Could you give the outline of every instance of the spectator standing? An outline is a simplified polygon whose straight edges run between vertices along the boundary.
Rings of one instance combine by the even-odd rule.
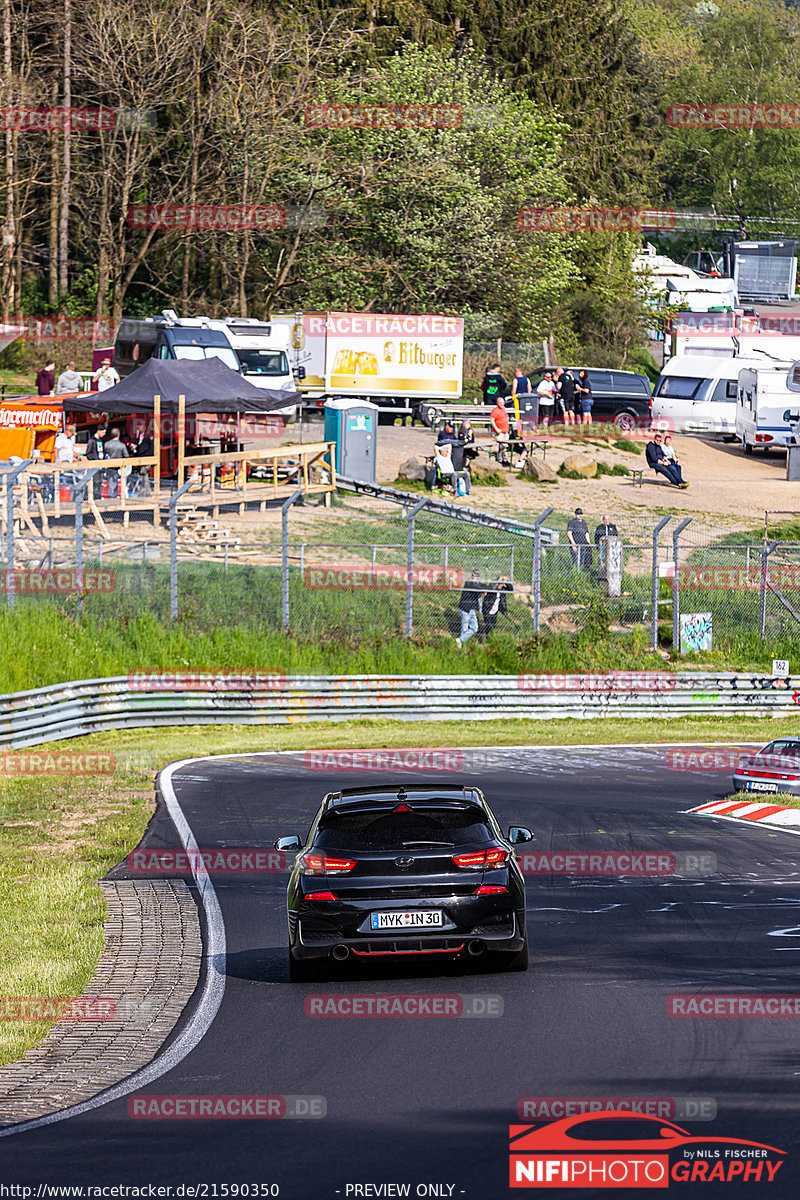
[[[565,412],[561,386],[564,375],[564,370],[559,366],[554,369],[552,378],[554,386],[555,410],[554,415],[556,423],[566,424]]]
[[[567,369],[561,376],[559,382],[559,389],[565,424],[571,425],[575,423],[575,413],[576,385],[574,376],[571,370]]]
[[[128,449],[120,437],[120,431],[118,427],[113,427],[104,444],[105,455],[106,459],[126,459],[130,457]],[[108,473],[114,477],[114,485],[110,490],[117,496],[117,486],[116,478],[118,474],[120,492],[124,493],[125,482],[129,468],[123,467]]]
[[[91,462],[101,462],[105,456],[104,442],[107,432],[106,425],[99,425],[92,433],[87,444],[86,459]],[[102,494],[102,481],[106,474],[102,471],[96,471],[92,482],[94,499],[101,498]]]
[[[551,372],[546,370],[544,377],[537,387],[539,410],[543,427],[548,427],[553,418],[556,391]]]
[[[576,384],[576,394],[578,395],[581,418],[584,426],[590,425],[592,421],[593,396],[590,379],[586,370],[580,370]]]
[[[567,537],[570,544],[573,563],[582,569],[589,569],[592,564],[592,553],[588,535],[588,526],[583,517],[583,512],[582,508],[576,508],[574,517],[567,523]]]
[[[75,369],[75,363],[71,362],[67,364],[67,369],[59,375],[56,387],[57,394],[67,394],[80,392],[83,385],[81,376]]]
[[[48,362],[45,367],[41,368],[36,375],[36,380],[37,394],[40,396],[48,396],[54,391],[56,379],[55,374],[55,362]]]
[[[483,622],[483,638],[488,637],[494,630],[499,615],[507,616],[507,608],[506,593],[509,589],[508,576],[501,576],[483,595],[481,607]]]
[[[483,396],[484,404],[494,402],[500,397],[504,397],[508,391],[508,384],[501,372],[500,363],[495,363],[485,374],[481,386]]]
[[[508,465],[509,415],[505,407],[505,400],[500,396],[490,414],[490,425],[492,433],[498,445],[498,456],[502,465]]]
[[[601,523],[596,528],[594,534],[594,544],[599,547],[601,541],[611,537],[619,537],[616,525],[610,522],[608,515],[603,515]]]
[[[459,598],[459,610],[461,626],[460,636],[456,640],[460,649],[472,637],[478,633],[479,628],[478,613],[481,607],[483,588],[478,578],[477,573],[473,570],[466,581]]]
[[[513,408],[516,418],[534,422],[538,422],[538,399],[534,401],[534,391],[529,377],[520,368],[516,368],[515,377],[512,382],[511,393],[514,400]]]
[[[138,458],[154,457],[154,440],[152,435],[143,430],[138,433],[138,439],[134,454]],[[151,467],[142,466],[137,469],[141,481],[139,495],[148,496],[152,494],[152,487],[150,477]]]
[[[662,443],[662,434],[654,433],[652,440],[646,445],[646,459],[649,467],[666,478],[673,485],[685,489],[690,485],[683,480],[681,464],[671,461],[664,453]]]
[[[111,365],[111,358],[105,358],[100,366],[94,373],[92,377],[92,382],[100,392],[107,390],[114,386],[120,382],[120,377],[115,368]]]
[[[62,432],[58,434],[55,440],[55,463],[60,464],[72,464],[75,460],[75,426],[69,423]],[[71,492],[74,493],[75,477],[74,472],[70,471],[61,472],[60,478],[61,484],[69,487]]]

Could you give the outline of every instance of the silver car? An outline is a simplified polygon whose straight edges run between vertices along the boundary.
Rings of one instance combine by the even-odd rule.
[[[742,755],[733,776],[735,791],[758,794],[785,793],[800,795],[800,739],[780,738],[772,741],[753,755]]]

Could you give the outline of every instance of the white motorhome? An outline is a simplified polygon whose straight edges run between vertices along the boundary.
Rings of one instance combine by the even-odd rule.
[[[237,361],[240,373],[254,386],[271,390],[295,392],[295,383],[289,360],[290,332],[285,326],[272,321],[264,322],[253,318],[229,317],[221,321],[213,320],[209,322],[210,327],[224,333]],[[296,416],[296,405],[276,410],[291,420]]]
[[[774,447],[785,447],[795,442],[793,429],[800,411],[800,363],[775,364],[744,367],[739,373],[736,412],[736,435],[745,454],[751,454],[756,446],[767,453]]]
[[[118,329],[113,355],[113,364],[121,376],[126,376],[152,356],[161,359],[194,360],[216,357],[258,387],[297,394],[288,356],[291,335],[283,326],[248,318],[228,318],[221,320],[204,317],[179,318],[173,310],[165,310],[157,316],[148,318],[123,318]],[[290,420],[296,415],[296,405],[293,401],[274,411]]]
[[[708,354],[694,354],[673,357],[665,365],[654,390],[651,413],[653,424],[683,434],[709,434],[733,441],[736,436],[737,393],[739,374],[743,367],[752,364],[752,360]]]

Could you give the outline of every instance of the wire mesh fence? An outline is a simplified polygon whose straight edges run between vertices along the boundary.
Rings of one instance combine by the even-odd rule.
[[[547,510],[539,516],[482,514],[458,506],[430,512],[427,497],[410,495],[401,503],[366,495],[340,495],[331,509],[286,503],[282,522],[270,521],[244,535],[204,528],[189,499],[171,536],[167,520],[150,534],[102,530],[88,511],[81,530],[73,517],[48,530],[23,521],[15,502],[15,487],[1,479],[3,596],[7,606],[53,604],[72,615],[128,623],[147,612],[161,624],[176,622],[203,633],[222,626],[285,632],[303,641],[398,638],[484,640],[503,635],[521,642],[538,632],[578,633],[600,609],[607,627],[619,633],[643,628],[654,645],[669,643],[671,632],[681,652],[700,651],[743,635],[800,638],[800,541],[766,541],[763,535],[733,534],[707,521],[635,512],[607,519]]]

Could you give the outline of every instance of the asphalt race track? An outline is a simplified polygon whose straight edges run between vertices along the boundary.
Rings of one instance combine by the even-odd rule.
[[[228,941],[221,1006],[205,1035],[183,1061],[140,1090],[148,1095],[277,1095],[325,1097],[327,1114],[323,1119],[243,1120],[134,1120],[123,1097],[71,1118],[0,1139],[0,1184],[40,1185],[278,1184],[282,1200],[346,1200],[348,1184],[411,1184],[410,1193],[492,1200],[513,1194],[508,1185],[508,1125],[536,1121],[516,1116],[523,1097],[629,1097],[713,1101],[715,1119],[698,1121],[670,1109],[669,1119],[696,1134],[754,1140],[787,1151],[774,1183],[670,1183],[677,1195],[796,1196],[800,1191],[800,1019],[679,1019],[667,1014],[667,998],[674,993],[800,994],[799,838],[793,834],[682,814],[682,810],[728,793],[731,773],[688,774],[667,770],[664,749],[508,750],[464,768],[463,778],[482,787],[504,827],[513,822],[533,827],[536,851],[605,850],[716,855],[716,872],[702,877],[528,877],[528,924],[533,959],[528,974],[500,974],[421,963],[343,969],[321,986],[288,984],[283,874],[212,876]],[[199,847],[271,847],[276,837],[305,830],[322,794],[339,786],[431,780],[431,774],[394,775],[306,770],[301,757],[263,756],[192,761],[174,773],[174,792]],[[322,993],[493,996],[502,999],[502,1015],[488,1018],[315,1018],[305,1015],[304,998]],[[144,847],[180,847],[175,829],[163,805],[147,832]],[[613,1190],[543,1188],[533,1191],[560,1196],[612,1195]]]

